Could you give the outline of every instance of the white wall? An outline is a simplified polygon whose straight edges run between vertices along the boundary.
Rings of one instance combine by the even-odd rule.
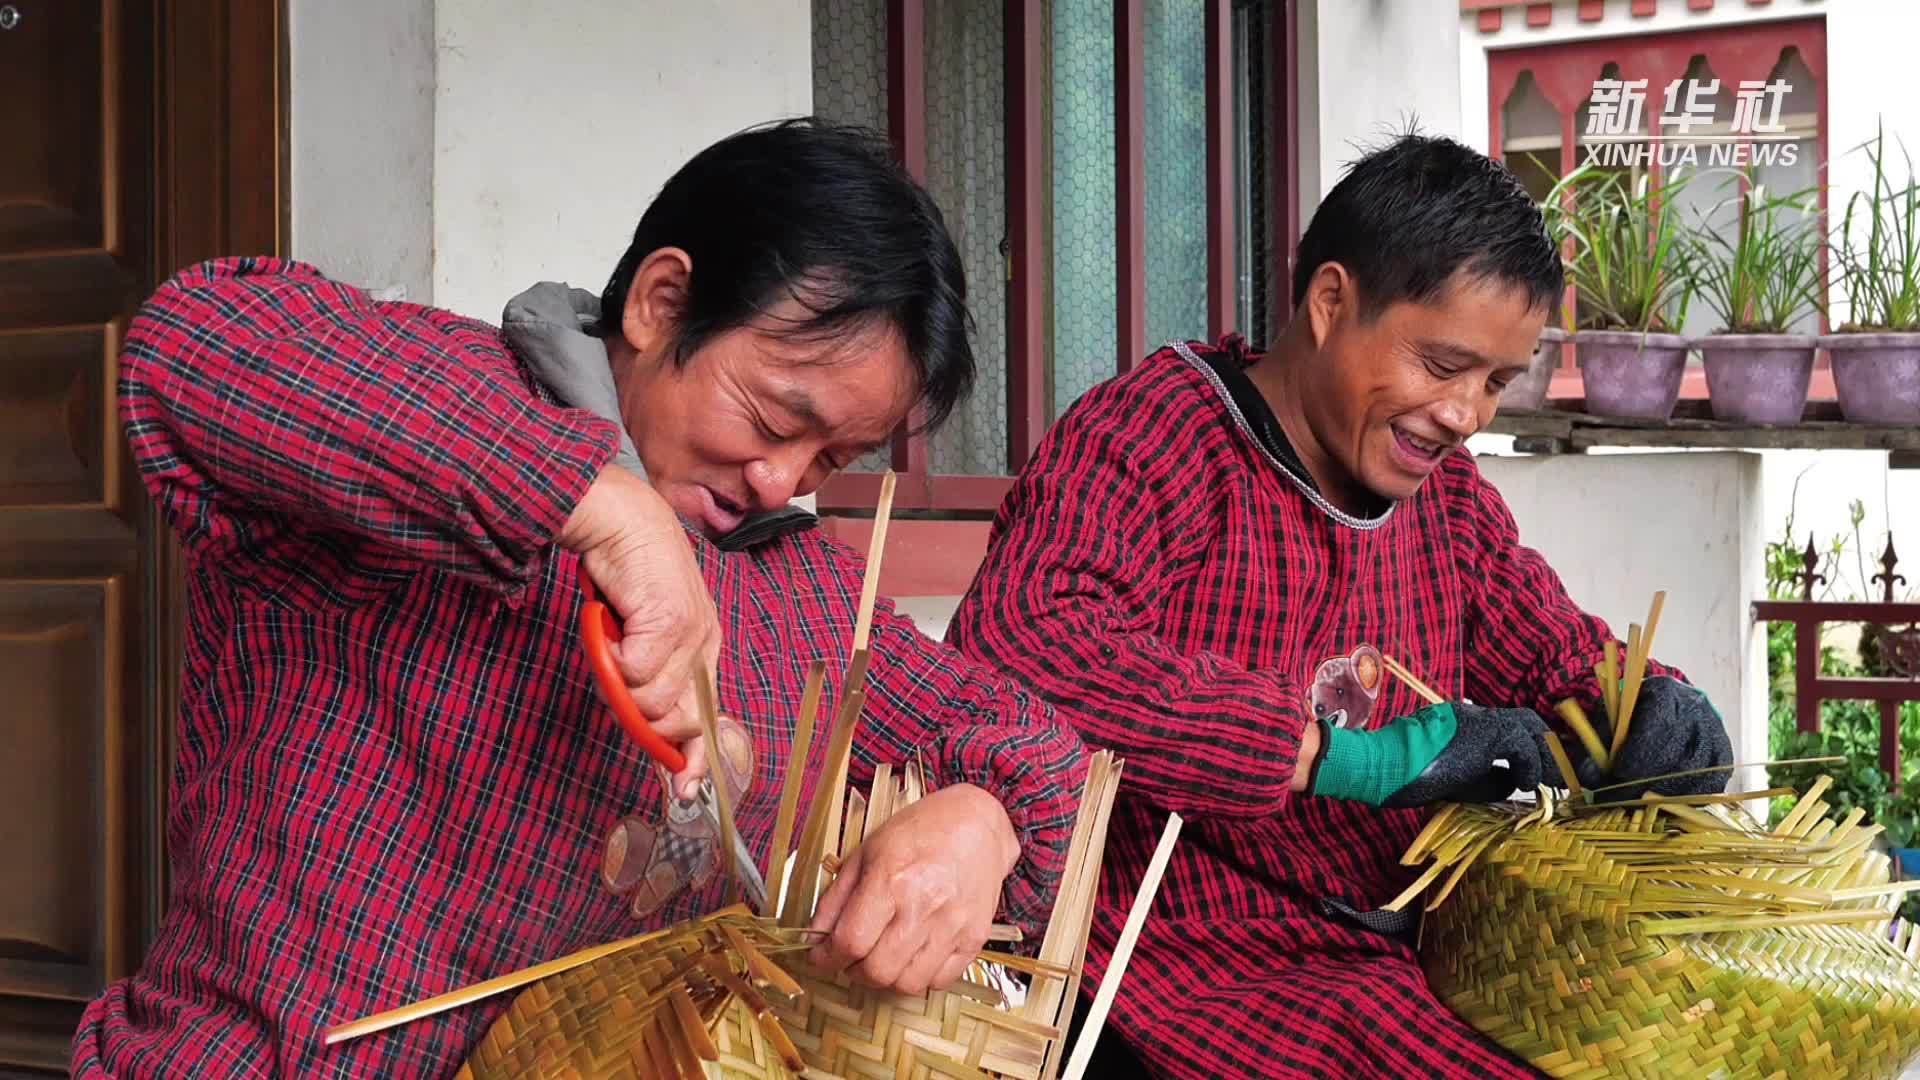
[[[693,5],[660,0],[573,0],[541,9],[505,0],[290,0],[291,253],[346,281],[494,321],[507,298],[538,279],[566,280],[597,291],[628,241],[641,212],[673,169],[706,145],[742,127],[811,110],[810,3],[806,0],[713,0]]]
[[[434,129],[433,0],[291,0],[289,6],[290,144],[290,253],[343,280],[421,302],[432,299],[432,174]]]
[[[1425,133],[1460,136],[1461,114],[1457,72],[1460,23],[1457,4],[1435,0],[1390,3],[1385,0],[1304,0],[1297,15],[1302,39],[1301,82],[1318,91],[1302,95],[1300,182],[1305,211],[1309,211],[1338,180],[1345,166],[1416,119]]]
[[[1818,548],[1824,552],[1835,538],[1846,538],[1848,552],[1831,576],[1835,598],[1879,599],[1883,588],[1871,579],[1881,571],[1876,561],[1886,544],[1889,527],[1905,566],[1898,570],[1908,581],[1895,592],[1898,598],[1920,597],[1920,470],[1891,470],[1886,453],[1865,451],[1769,451],[1764,475],[1766,539],[1779,540],[1789,511],[1795,516],[1795,546],[1803,546],[1811,531]],[[1857,544],[1851,533],[1849,504],[1858,499],[1866,511]]]
[[[433,179],[434,303],[491,322],[509,297],[538,279],[565,280],[597,292],[625,247],[641,213],[671,172],[705,145],[751,124],[811,110],[810,6],[807,0],[643,0],[571,0],[563,5],[531,6],[517,0],[437,0],[436,13],[437,73]]]
[[[1480,467],[1513,508],[1523,542],[1540,551],[1560,574],[1575,602],[1607,621],[1624,641],[1629,623],[1644,622],[1654,592],[1669,592],[1656,638],[1655,655],[1681,669],[1711,697],[1729,723],[1737,761],[1767,761],[1767,687],[1764,643],[1750,621],[1750,603],[1763,595],[1764,504],[1760,457],[1746,453],[1682,453],[1594,457],[1480,457]],[[1739,778],[1764,788],[1763,776]]]
[[[1899,173],[1906,174],[1906,161],[1894,140],[1903,140],[1907,152],[1920,160],[1920,96],[1912,91],[1913,44],[1920,41],[1920,4],[1909,0],[1834,0],[1827,12],[1829,81],[1830,215],[1836,227],[1853,192],[1871,189],[1871,167],[1865,155],[1853,150],[1874,138],[1879,124],[1884,121],[1889,152],[1899,163]],[[1846,318],[1844,296],[1833,296],[1835,324]]]

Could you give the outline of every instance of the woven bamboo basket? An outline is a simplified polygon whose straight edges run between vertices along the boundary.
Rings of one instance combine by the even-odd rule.
[[[955,986],[916,997],[882,992],[809,969],[803,957],[820,938],[806,928],[840,857],[926,791],[922,768],[879,766],[866,796],[846,788],[850,750],[864,706],[869,637],[895,477],[884,474],[849,661],[827,733],[824,774],[804,817],[799,816],[800,773],[790,770],[784,780],[765,875],[775,886],[763,912],[737,904],[675,926],[598,946],[332,1028],[324,1039],[331,1046],[512,991],[522,991],[476,1046],[458,1075],[466,1080],[500,1077],[875,1077],[922,1080],[935,1076],[1051,1080],[1061,1069],[1059,1044],[1077,994],[1112,804],[1123,763],[1105,750],[1091,756],[1057,897],[1036,958],[985,950]],[[811,663],[786,762],[807,762],[823,692],[826,663]],[[1142,919],[1178,831],[1177,815],[1164,835],[1131,918]],[[707,742],[719,746],[712,684],[703,672],[695,681]],[[721,852],[735,846],[729,793],[715,774]],[[1109,1001],[1125,959],[1117,950],[1101,995]],[[1010,971],[1022,972],[1031,983],[1017,988]]]
[[[953,988],[914,997],[869,989],[841,975],[821,976],[804,966],[805,935],[738,905],[682,925],[638,946],[597,959],[534,984],[522,993],[482,1038],[459,1075],[464,1080],[530,1077],[705,1077],[768,1080],[790,1077],[1000,1077],[1035,1080],[1054,1076],[1060,1065],[1058,1046],[1078,984],[1106,827],[1121,764],[1105,752],[1094,755],[1070,847],[1067,873],[1036,961],[986,953]],[[868,796],[849,793],[839,846],[848,848],[921,795],[919,772],[910,767],[897,776],[882,767]],[[1006,968],[1020,968],[1033,978],[1020,1004],[1008,1000]],[[820,863],[829,870],[837,863],[837,851],[825,852]]]
[[[1827,819],[1818,784],[1779,828],[1770,832],[1732,804],[1653,799],[1616,807],[1566,803],[1532,808],[1449,807],[1436,818],[1408,854],[1413,861],[1433,860],[1426,881],[1446,869],[1452,894],[1425,912],[1420,958],[1435,994],[1476,1029],[1552,1077],[1629,1077],[1897,1077],[1920,1051],[1920,940],[1894,913],[1901,887],[1889,885],[1888,860],[1868,846],[1877,827],[1863,827],[1857,809],[1838,823]]]
[[[1418,953],[1434,993],[1478,1031],[1551,1076],[1589,1080],[1606,1077],[1895,1078],[1920,1054],[1920,934],[1894,914],[1904,893],[1920,883],[1892,883],[1890,860],[1871,846],[1881,830],[1856,809],[1834,822],[1822,797],[1832,781],[1819,779],[1771,831],[1740,808],[1741,801],[1793,794],[1790,789],[1596,802],[1606,787],[1584,792],[1557,737],[1547,738],[1568,790],[1539,789],[1537,803],[1441,807],[1405,853],[1403,864],[1428,868],[1388,909],[1400,910],[1428,891]],[[1612,738],[1604,740],[1575,701],[1562,702],[1557,710],[1604,774],[1625,744],[1665,596],[1659,593],[1644,626],[1632,625],[1624,653],[1610,640],[1595,671]],[[1431,702],[1440,696],[1389,659],[1388,668]]]

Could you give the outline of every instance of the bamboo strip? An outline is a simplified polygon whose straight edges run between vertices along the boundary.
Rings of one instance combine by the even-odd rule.
[[[1547,746],[1556,766],[1562,774],[1563,782],[1571,797],[1578,797],[1581,793],[1580,782],[1571,762],[1559,737],[1552,730],[1545,733]]]
[[[1090,1064],[1093,1050],[1100,1034],[1152,902],[1157,894],[1165,868],[1181,830],[1182,820],[1178,814],[1169,814],[1163,833],[1129,911],[1128,917],[1118,938],[1111,959],[1079,1035],[1065,1074],[1065,1080],[1081,1080]]]
[[[333,1045],[431,1016],[524,986],[663,937],[675,931],[671,927],[580,950],[555,959],[391,1010],[328,1029],[324,1037],[324,1045]]]
[[[874,518],[853,641],[853,652],[858,653],[868,649],[873,610],[876,602],[882,556],[884,549],[896,483],[896,474],[889,469],[882,477],[880,495]]]
[[[837,817],[841,799],[836,797],[843,778],[854,731],[864,700],[864,693],[855,691],[842,698],[842,707],[832,735],[819,787],[809,812],[787,901],[782,907],[782,926],[799,927],[810,921],[816,900],[820,861],[825,849],[833,819]],[[858,655],[856,666],[865,666],[863,653]]]
[[[1612,754],[1617,757],[1625,743],[1639,695],[1659,618],[1663,608],[1666,594],[1664,590],[1656,592],[1650,607],[1647,625],[1644,629],[1638,625],[1632,626],[1629,639],[1629,660],[1614,730]]]
[[[1413,674],[1392,657],[1382,654],[1383,665],[1395,676],[1429,704],[1435,705],[1444,703],[1445,698]]]
[[[786,863],[818,707],[822,695],[826,664],[816,659],[808,667],[801,707],[792,742],[777,815],[768,865],[763,878],[769,883],[768,909],[760,914],[777,916],[786,892]]]
[[[725,772],[719,759],[722,750],[718,734],[714,684],[703,662],[696,669],[696,694],[703,734],[707,742],[709,761],[707,784],[714,795],[720,834],[718,860],[725,866],[727,883],[726,894],[732,902],[744,896],[745,888],[735,857],[739,847],[733,819],[731,795],[726,791]]]
[[[1617,729],[1620,702],[1621,678],[1619,642],[1610,635],[1604,646],[1603,670],[1600,676],[1600,687],[1610,732]]]
[[[1556,707],[1556,711],[1578,738],[1592,759],[1604,771],[1610,769],[1611,759],[1607,749],[1578,703],[1570,699],[1560,702]]]

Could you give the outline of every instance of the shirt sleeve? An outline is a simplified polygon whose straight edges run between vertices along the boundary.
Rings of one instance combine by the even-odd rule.
[[[882,762],[902,763],[918,757],[931,771],[934,784],[971,783],[999,797],[1020,840],[1021,857],[1004,885],[1003,914],[1036,942],[1046,927],[1064,870],[1087,768],[1084,744],[1043,702],[998,673],[925,636],[910,619],[884,600],[877,602],[871,638],[865,719],[857,730],[850,769],[856,783],[870,784],[874,766]]]
[[[1579,608],[1541,553],[1520,543],[1517,524],[1502,496],[1463,452],[1457,474],[1446,477],[1449,519],[1461,574],[1476,586],[1466,592],[1471,601],[1465,624],[1465,693],[1480,704],[1527,707],[1560,726],[1554,707],[1567,698],[1580,702],[1591,717],[1603,724],[1594,665],[1603,658],[1605,642],[1613,635],[1605,621]],[[1647,673],[1682,677],[1676,669],[1651,661]]]
[[[151,298],[130,328],[121,358],[119,389],[123,426],[145,483],[189,550],[215,557],[245,549],[262,534],[301,528],[347,533],[385,546],[403,557],[515,592],[534,576],[544,549],[618,445],[615,425],[587,413],[549,405],[529,386],[509,353],[454,316],[416,305],[379,304],[307,266],[268,259],[235,259],[203,264],[172,279]]]
[[[1127,761],[1121,784],[1157,805],[1189,816],[1258,817],[1272,814],[1290,798],[1301,736],[1311,719],[1303,686],[1275,672],[1249,669],[1217,654],[1184,652],[1157,633],[1170,592],[1214,528],[1209,499],[1178,454],[1143,461],[1126,450],[1136,441],[1097,418],[1127,411],[1109,408],[1065,415],[1044,440],[999,511],[986,558],[953,620],[948,637],[958,648],[1009,673],[1054,705],[1091,746],[1112,748]]]

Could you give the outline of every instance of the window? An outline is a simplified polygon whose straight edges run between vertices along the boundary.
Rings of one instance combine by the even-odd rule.
[[[1594,152],[1590,136],[1595,80],[1645,80],[1645,108],[1627,131],[1649,139],[1640,153],[1610,155],[1606,168],[1646,173],[1655,185],[1693,171],[1697,176],[1674,200],[1685,221],[1731,232],[1737,223],[1739,189],[1756,183],[1779,195],[1815,188],[1828,155],[1825,122],[1825,21],[1808,19],[1733,26],[1695,32],[1619,36],[1495,52],[1489,57],[1490,143],[1538,199],[1563,175]],[[1785,138],[1765,144],[1740,138],[1734,119],[1737,86],[1747,82],[1786,83],[1777,118]],[[1684,79],[1701,86],[1717,79],[1720,91],[1711,96],[1712,116],[1676,135],[1660,130],[1668,85]],[[1682,332],[1696,336],[1721,329],[1709,307],[1695,302]],[[1704,396],[1704,383],[1696,372],[1689,377],[1687,396]],[[1803,330],[1818,331],[1818,315],[1810,309],[1802,316]],[[1822,219],[1828,209],[1822,188],[1815,202]]]
[[[1290,129],[1289,0],[813,0],[814,110],[825,118],[883,129],[944,210],[967,270],[980,372],[974,396],[931,436],[898,435],[891,450],[867,456],[820,490],[823,513],[870,511],[881,469],[902,473],[894,505],[908,515],[977,518],[991,514],[1048,424],[1080,395],[1170,338],[1206,339],[1235,330],[1260,343],[1275,333],[1288,305],[1285,259],[1296,235]]]

